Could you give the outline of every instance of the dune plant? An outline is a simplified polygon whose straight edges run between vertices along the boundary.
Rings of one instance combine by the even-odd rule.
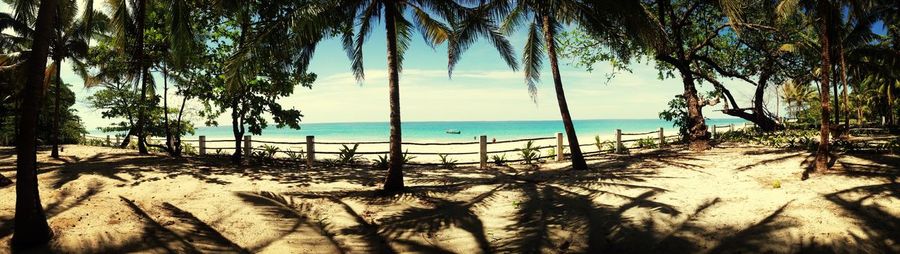
[[[377,159],[373,160],[373,167],[378,170],[387,170],[389,166],[389,162],[388,155],[384,154],[386,155],[378,155]]]
[[[525,164],[532,165],[537,162],[540,158],[540,152],[538,148],[534,146],[534,141],[528,141],[523,148],[519,148],[520,155],[524,161]]]
[[[448,154],[438,154],[439,157],[441,161],[441,167],[447,169],[452,169],[456,168],[458,160],[452,159],[450,159]]]
[[[658,144],[656,143],[656,139],[649,137],[645,138],[642,138],[637,141],[637,143],[638,147],[643,148],[650,148],[650,149],[654,148],[658,148]]]
[[[496,155],[496,154],[492,156],[492,160],[493,162],[496,166],[502,166],[506,165],[507,161],[506,154],[504,153],[505,154]]]
[[[296,150],[288,149],[284,152],[288,157],[290,161],[297,162],[302,162],[304,159],[304,150],[302,149]]]
[[[356,163],[359,159],[359,155],[357,155],[357,150],[360,144],[355,144],[351,147],[346,146],[348,145],[343,145],[339,150],[338,160],[340,164],[345,165],[351,165]]]

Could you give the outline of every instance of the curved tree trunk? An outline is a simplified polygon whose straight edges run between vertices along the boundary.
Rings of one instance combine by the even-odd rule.
[[[403,171],[403,163],[401,125],[399,82],[399,67],[397,47],[396,15],[398,15],[396,8],[392,3],[385,4],[385,23],[387,43],[387,59],[389,79],[390,128],[389,169],[384,183],[383,190],[389,192],[398,191],[404,189]]]
[[[40,3],[30,57],[27,61],[27,67],[25,87],[22,92],[21,118],[18,127],[19,131],[16,149],[17,178],[16,185],[16,201],[14,234],[12,238],[12,247],[18,249],[22,249],[44,244],[50,240],[53,234],[48,224],[41,202],[37,179],[36,144],[36,133],[38,109],[40,105],[43,81],[49,47],[51,29],[57,14],[58,0],[44,0]]]
[[[843,97],[844,109],[843,107],[844,113],[844,125],[849,129],[850,107],[849,101],[848,82],[846,68],[845,53],[843,47],[841,47],[840,52],[840,64],[842,80],[843,88]]]
[[[163,106],[164,112],[164,125],[166,138],[166,142],[165,147],[170,156],[174,156],[176,155],[173,143],[173,139],[171,130],[170,125],[168,107],[167,99],[168,89],[168,82],[167,84],[168,76],[168,72],[165,66],[163,69],[163,75],[164,93],[163,98],[164,108]]]
[[[555,35],[555,31],[551,23],[550,17],[547,15],[542,16],[542,23],[544,35],[552,72],[558,105],[560,109],[561,116],[567,136],[568,144],[571,154],[572,165],[573,169],[580,170],[586,170],[587,166],[583,155],[581,151],[572,119],[571,115],[568,108],[558,66],[558,61],[556,52]]]
[[[697,151],[702,151],[710,148],[710,136],[702,113],[702,109],[692,75],[691,75],[690,71],[682,71],[681,73],[683,81],[684,91],[683,95],[686,101],[688,112],[688,116],[686,124],[689,128],[688,132],[688,136],[690,144],[690,149]]]
[[[55,72],[55,78],[56,80],[54,90],[54,103],[55,110],[54,108],[53,124],[51,133],[52,137],[51,138],[52,146],[51,157],[59,159],[59,146],[60,120],[60,87],[62,82],[61,77],[61,60],[55,60],[56,69]]]
[[[232,163],[235,165],[240,165],[242,160],[242,139],[243,137],[242,122],[238,113],[238,99],[234,98],[232,101],[232,125],[233,133],[235,141],[235,150],[232,156]]]

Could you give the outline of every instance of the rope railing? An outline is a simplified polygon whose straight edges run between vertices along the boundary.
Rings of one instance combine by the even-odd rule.
[[[491,142],[490,144],[497,144],[509,143],[522,142],[533,141],[548,140],[557,138],[555,137],[540,137],[538,138],[526,138],[522,139],[504,140]]]

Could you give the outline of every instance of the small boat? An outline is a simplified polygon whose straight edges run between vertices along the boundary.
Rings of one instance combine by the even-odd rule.
[[[456,129],[447,129],[445,132],[448,134],[461,134],[461,131]]]

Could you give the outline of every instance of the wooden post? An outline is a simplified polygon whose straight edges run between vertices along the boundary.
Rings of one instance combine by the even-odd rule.
[[[658,137],[659,135],[659,148],[661,148],[665,145],[665,141],[664,130],[661,126],[659,129]]]
[[[621,150],[622,144],[622,133],[621,129],[616,129],[616,133],[615,136],[616,140],[615,153],[618,154],[622,152]]]
[[[117,134],[116,136],[116,145],[117,147],[120,143],[121,145],[120,138]]]
[[[557,146],[556,147],[556,162],[560,162],[564,160],[564,151],[563,134],[559,132],[556,135]]]
[[[729,132],[734,132],[734,125],[733,123],[729,125]]]
[[[480,168],[483,169],[487,169],[487,136],[485,135],[481,135],[479,140],[479,144]]]
[[[82,133],[81,139],[81,143],[83,144],[87,144],[87,138],[85,133]],[[4,136],[4,142],[3,144],[7,143],[6,142],[6,136]]]
[[[244,141],[244,145],[243,149],[245,159],[249,159],[251,157],[252,153],[252,144],[251,135],[245,135],[243,141]]]
[[[106,144],[107,146],[111,146],[110,137],[110,135],[107,135],[106,138]]]
[[[717,126],[715,125],[712,126],[711,139],[715,139],[716,137]]]
[[[202,155],[206,155],[206,138],[204,135],[200,135],[202,136],[199,136],[199,153],[202,157]]]
[[[307,167],[311,169],[315,161],[315,140],[314,136],[306,136],[306,143],[307,153],[306,155]]]

